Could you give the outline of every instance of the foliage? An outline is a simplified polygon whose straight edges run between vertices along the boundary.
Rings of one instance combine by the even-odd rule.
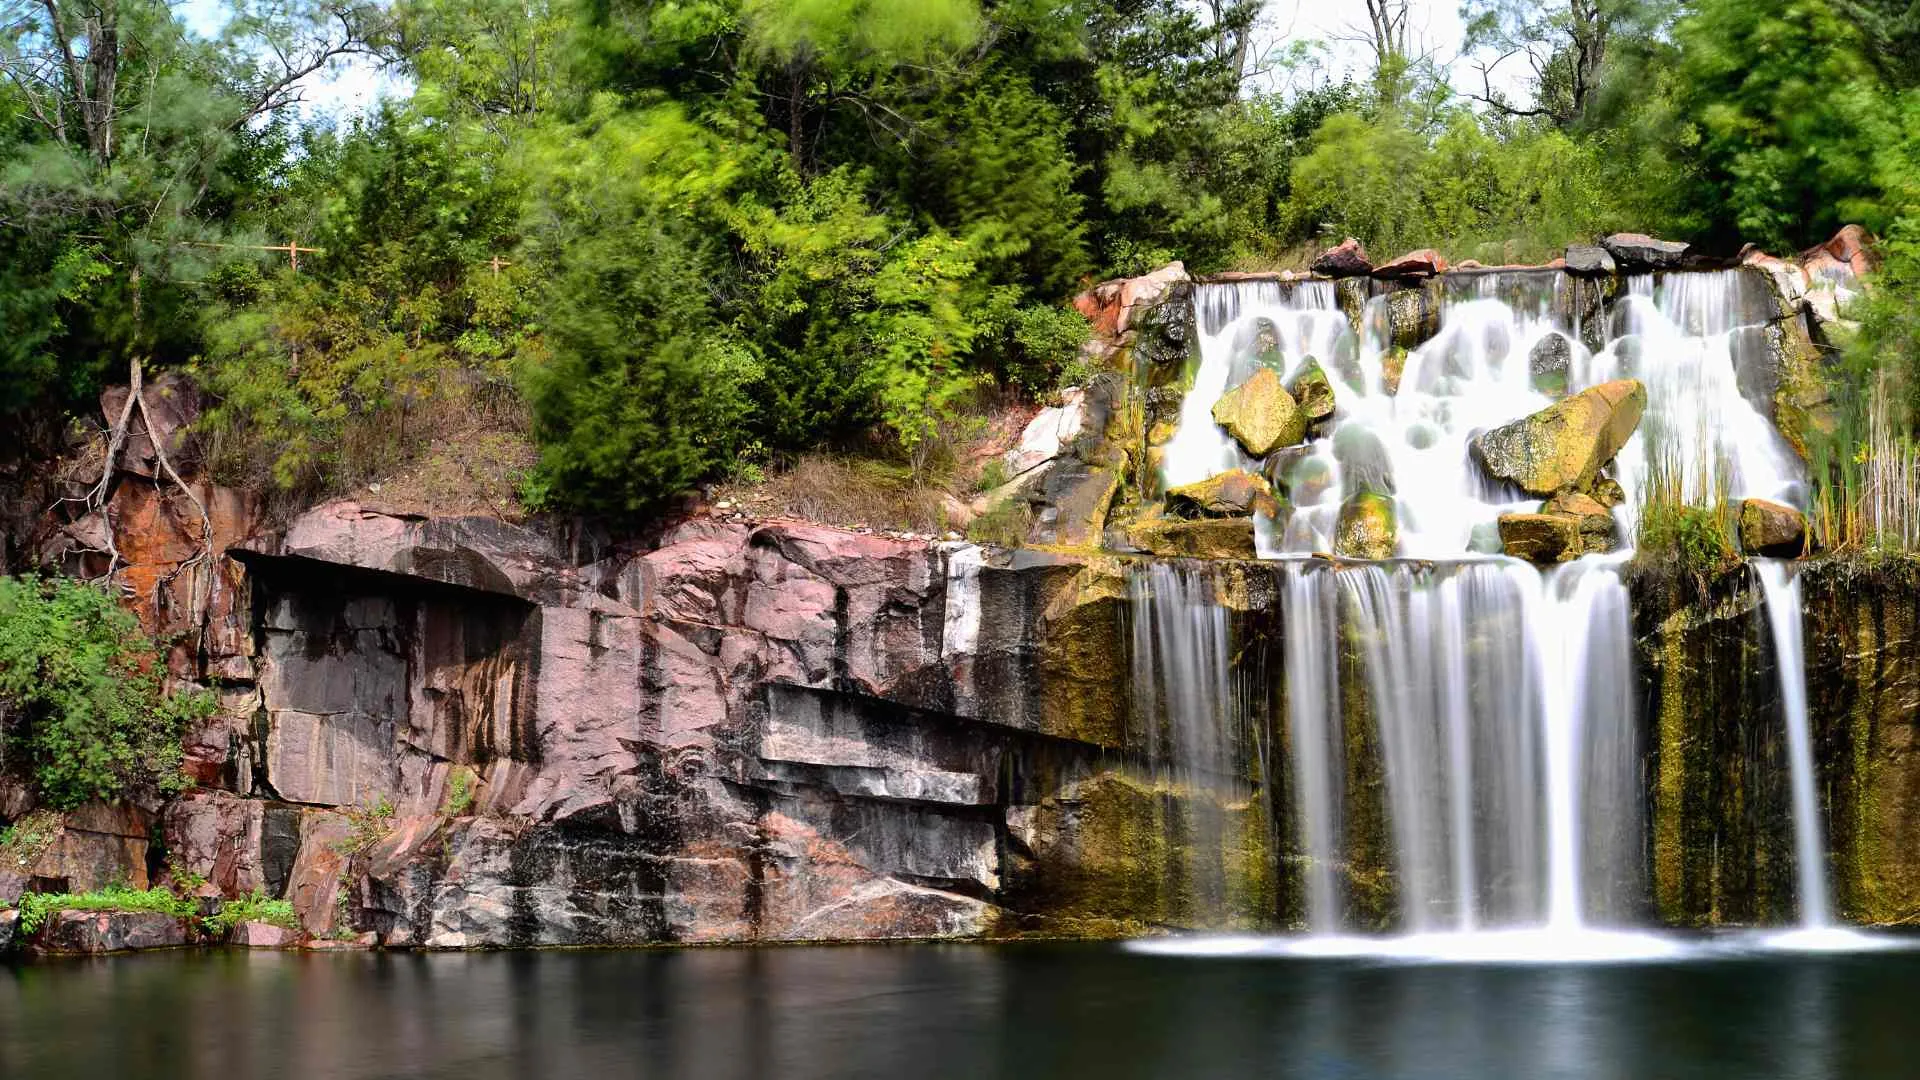
[[[1603,168],[1603,145],[1577,140],[1553,128],[1503,128],[1462,108],[1449,113],[1437,131],[1424,134],[1398,115],[1372,120],[1357,112],[1331,116],[1313,136],[1311,149],[1292,165],[1290,210],[1295,234],[1334,240],[1352,234],[1381,257],[1418,247],[1437,247],[1458,257],[1484,257],[1496,263],[1548,257],[1568,243],[1625,225],[1632,218]]]
[[[110,885],[99,890],[83,893],[28,893],[20,898],[19,930],[24,935],[35,934],[52,914],[67,910],[88,911],[154,912],[182,919],[194,917],[198,909],[192,900],[183,899],[164,888],[137,890],[124,885]]]
[[[10,720],[0,737],[23,754],[42,798],[54,808],[69,808],[92,799],[117,799],[142,790],[173,791],[182,788],[180,736],[191,722],[212,714],[213,696],[202,690],[164,691],[152,644],[140,634],[135,620],[106,593],[72,581],[0,577],[0,696]]]

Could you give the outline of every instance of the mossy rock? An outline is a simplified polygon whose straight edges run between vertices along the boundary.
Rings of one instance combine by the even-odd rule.
[[[1222,395],[1212,408],[1212,418],[1235,438],[1249,455],[1261,459],[1277,448],[1298,443],[1305,437],[1307,417],[1281,383],[1279,376],[1269,368],[1262,367],[1240,385]]]
[[[1332,416],[1336,407],[1335,392],[1332,383],[1316,358],[1307,357],[1300,371],[1286,388],[1310,423],[1323,420]]]
[[[1184,557],[1210,559],[1252,559],[1256,557],[1253,519],[1249,517],[1189,520],[1164,518],[1146,518],[1133,523],[1126,528],[1127,541],[1133,548],[1163,557]]]
[[[1334,539],[1335,553],[1344,557],[1367,560],[1381,560],[1393,557],[1397,550],[1397,525],[1393,499],[1374,492],[1361,492],[1351,496],[1342,504],[1336,524]]]
[[[1260,513],[1277,518],[1281,507],[1264,477],[1243,469],[1235,469],[1195,483],[1172,488],[1167,493],[1168,510],[1178,517],[1191,518],[1240,517]]]

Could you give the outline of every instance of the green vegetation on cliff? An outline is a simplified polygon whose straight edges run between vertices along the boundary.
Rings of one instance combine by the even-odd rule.
[[[0,65],[0,407],[17,439],[55,428],[21,421],[82,412],[129,361],[190,368],[216,399],[203,425],[221,478],[315,495],[380,478],[428,449],[506,435],[538,446],[523,492],[540,507],[646,514],[703,480],[756,473],[822,447],[896,459],[918,479],[952,436],[952,420],[996,387],[1042,396],[1076,367],[1085,325],[1063,302],[1088,281],[1184,258],[1195,271],[1293,264],[1349,233],[1380,259],[1420,245],[1491,263],[1540,259],[1605,230],[1642,228],[1729,252],[1743,239],[1790,251],[1856,220],[1883,236],[1884,286],[1861,307],[1864,366],[1897,372],[1896,400],[1911,397],[1904,358],[1920,354],[1920,92],[1911,68],[1920,35],[1903,0],[1606,0],[1468,0],[1466,52],[1447,72],[1388,34],[1362,80],[1329,81],[1312,42],[1274,42],[1254,0],[865,0],[861,3],[425,0],[345,6],[243,3],[217,37],[191,32],[158,0],[122,0],[104,22],[77,0],[8,4],[18,44]],[[349,121],[299,115],[297,73],[359,53],[390,61],[412,91]],[[65,47],[103,62],[72,69],[27,60]],[[1516,90],[1509,73],[1530,61],[1533,78]]]
[[[210,714],[213,700],[205,691],[167,692],[162,685],[163,664],[129,612],[121,608],[107,592],[74,582],[0,577],[0,759],[9,768],[24,768],[43,802],[61,810],[94,799],[114,799],[144,791],[172,792],[183,786],[181,734],[192,721]]]

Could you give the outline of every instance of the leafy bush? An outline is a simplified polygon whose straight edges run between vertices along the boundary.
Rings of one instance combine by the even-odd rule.
[[[93,799],[117,799],[139,790],[176,791],[183,787],[181,735],[190,722],[212,714],[213,696],[202,690],[168,693],[163,690],[154,645],[139,632],[137,621],[106,593],[74,581],[0,577],[0,700],[6,703],[7,724],[0,738],[27,762],[42,799],[50,806],[62,810]]]

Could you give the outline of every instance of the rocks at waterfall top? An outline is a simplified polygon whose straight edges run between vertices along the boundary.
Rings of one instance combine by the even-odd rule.
[[[1277,448],[1298,443],[1304,438],[1307,418],[1282,384],[1278,375],[1269,368],[1262,367],[1243,383],[1223,394],[1212,407],[1211,417],[1232,435],[1249,455],[1261,459]]]
[[[1848,276],[1857,278],[1866,276],[1876,267],[1875,240],[1861,225],[1850,224],[1843,227],[1825,243],[1803,252],[1801,257],[1810,275],[1824,272],[1831,273],[1834,268],[1843,268]]]
[[[1620,271],[1628,273],[1674,269],[1680,266],[1690,246],[1683,242],[1666,241],[1639,233],[1622,232],[1609,235],[1601,240],[1600,244],[1617,264]]]
[[[1074,305],[1091,323],[1096,335],[1117,338],[1133,329],[1136,314],[1157,305],[1171,286],[1190,280],[1182,263],[1175,261],[1149,274],[1138,277],[1104,282],[1075,298]]]
[[[1531,496],[1546,497],[1569,491],[1590,492],[1602,470],[1636,429],[1646,404],[1646,389],[1638,380],[1626,379],[1601,384],[1569,397],[1525,418],[1485,432],[1470,443],[1472,455],[1491,478],[1515,485]]]
[[[1304,414],[1310,424],[1330,418],[1336,409],[1335,391],[1330,380],[1316,358],[1307,357],[1292,381],[1286,388]]]
[[[1435,249],[1419,249],[1404,254],[1384,264],[1374,267],[1371,273],[1374,277],[1389,280],[1424,279],[1446,271],[1449,262]]]
[[[1332,278],[1342,278],[1368,275],[1373,270],[1360,240],[1349,237],[1338,244],[1319,253],[1310,264],[1310,272]]]
[[[1605,247],[1595,244],[1573,244],[1566,247],[1564,255],[1564,266],[1569,273],[1590,276],[1613,275],[1617,269],[1614,258]]]
[[[1378,560],[1392,558],[1397,553],[1397,526],[1394,503],[1390,497],[1372,492],[1361,492],[1347,498],[1341,505],[1334,533],[1334,554],[1351,559]]]
[[[1168,510],[1179,517],[1196,518],[1236,517],[1259,513],[1276,516],[1280,507],[1265,478],[1242,469],[1236,469],[1199,482],[1170,489],[1167,493]]]
[[[1738,515],[1738,534],[1742,550],[1750,554],[1772,557],[1794,558],[1803,554],[1806,546],[1806,518],[1801,512],[1787,505],[1761,498],[1749,498],[1740,503]]]
[[[1441,304],[1437,286],[1429,285],[1397,289],[1387,294],[1384,300],[1387,336],[1390,347],[1405,350],[1417,348],[1439,332]]]

